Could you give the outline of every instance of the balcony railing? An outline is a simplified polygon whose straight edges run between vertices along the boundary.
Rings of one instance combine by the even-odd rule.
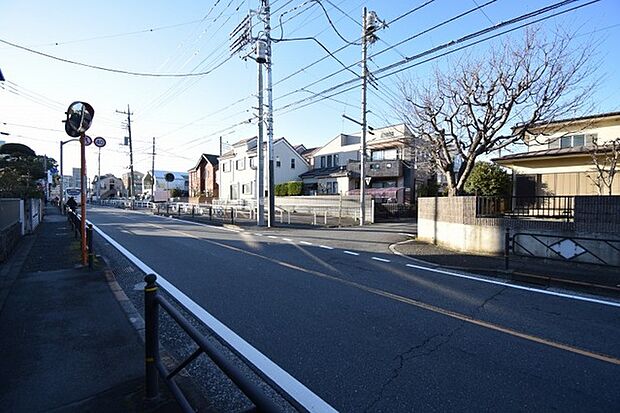
[[[365,170],[366,176],[373,177],[398,177],[403,175],[403,165],[401,160],[397,159],[395,160],[367,161]],[[347,170],[359,173],[360,171],[360,161],[348,161]]]
[[[476,200],[476,217],[493,217],[506,216],[557,219],[571,221],[574,217],[574,196],[543,196],[521,197],[496,197],[478,196]]]

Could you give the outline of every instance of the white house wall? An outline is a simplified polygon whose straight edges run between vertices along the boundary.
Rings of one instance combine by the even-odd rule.
[[[529,152],[541,150],[545,150],[549,148],[548,142],[553,142],[565,135],[578,135],[597,134],[599,144],[616,139],[616,138],[620,137],[620,125],[616,124],[617,125],[609,124],[605,125],[599,124],[600,125],[582,129],[580,125],[575,125],[560,132],[549,135],[548,137],[544,136],[539,137],[538,140],[542,142],[541,144],[533,139],[529,141]]]

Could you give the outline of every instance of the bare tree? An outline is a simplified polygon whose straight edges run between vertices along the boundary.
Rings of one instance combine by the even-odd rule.
[[[599,195],[612,195],[613,185],[615,176],[618,172],[618,168],[620,161],[620,137],[613,140],[599,143],[597,138],[593,138],[592,142],[592,146],[589,151],[594,165],[596,169],[596,176],[587,175],[596,187]]]
[[[488,57],[480,58],[467,57],[456,63],[447,71],[436,70],[430,82],[420,85],[411,80],[400,80],[400,89],[403,99],[396,109],[414,134],[426,141],[426,148],[435,167],[445,175],[449,195],[457,195],[461,193],[478,157],[524,141],[534,127],[539,128],[554,119],[571,116],[584,110],[596,82],[592,80],[595,66],[592,60],[592,48],[576,46],[573,35],[557,32],[548,40],[539,29],[526,30],[522,41],[507,39],[489,48]]]

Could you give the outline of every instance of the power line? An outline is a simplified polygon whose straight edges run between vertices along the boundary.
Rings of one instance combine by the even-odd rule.
[[[143,77],[201,77],[209,74],[221,66],[221,64],[207,71],[191,73],[158,73],[138,72],[120,69],[111,68],[79,62],[59,57],[45,53],[1,39],[0,38],[0,43],[8,45],[40,56],[70,64],[108,72],[134,76]]]
[[[384,72],[441,50],[497,30],[508,25],[511,25],[575,2],[580,0],[566,0],[522,15],[483,29],[462,37],[427,50],[416,55],[384,67],[373,73],[379,73]],[[415,66],[440,58],[444,56],[492,39],[512,31],[520,29],[578,9],[598,2],[601,0],[592,0],[589,2],[561,11],[552,14],[523,24],[519,26],[485,38],[446,52],[440,55],[433,56],[425,60],[406,67],[394,71],[377,78],[379,80]],[[318,102],[324,99],[338,95],[357,88],[357,84],[348,88],[329,95],[325,95],[357,81],[357,79],[352,79],[326,89],[318,93],[327,96],[319,100],[314,100],[311,98],[301,99],[276,109],[276,111],[280,111],[296,107],[283,113],[288,113],[293,110],[297,110]]]

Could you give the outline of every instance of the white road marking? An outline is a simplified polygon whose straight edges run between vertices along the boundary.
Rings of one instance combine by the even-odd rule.
[[[335,409],[262,353],[255,348],[173,285],[117,242],[94,225],[94,230],[145,273],[157,275],[157,284],[170,294],[191,313],[205,324],[259,370],[268,377],[279,387],[287,393],[306,409],[311,412],[337,412]]]
[[[325,249],[332,250],[335,248],[327,246],[323,245],[319,245],[319,247]]]
[[[359,256],[360,254],[358,253],[346,250],[344,250],[343,253],[355,256]]]
[[[314,244],[306,241],[300,241],[300,244],[308,245],[312,245]]]
[[[273,239],[277,239],[278,237],[277,236],[269,235],[266,237]]]
[[[382,262],[391,262],[390,260],[382,258],[376,257],[375,258],[374,256],[370,258],[373,260],[374,260]]]
[[[292,242],[293,242],[293,240],[289,238],[282,238],[283,241]]]
[[[511,288],[521,290],[554,296],[587,302],[605,305],[620,308],[620,302],[616,302],[592,298],[587,297],[574,294],[564,293],[534,288],[488,279],[473,276],[440,269],[411,264],[405,264],[408,267],[455,277],[487,283]]]
[[[407,236],[413,237],[417,236],[415,234],[407,233],[403,233],[401,232],[397,234]]]
[[[255,236],[263,236],[263,234],[259,233],[254,233]]]

